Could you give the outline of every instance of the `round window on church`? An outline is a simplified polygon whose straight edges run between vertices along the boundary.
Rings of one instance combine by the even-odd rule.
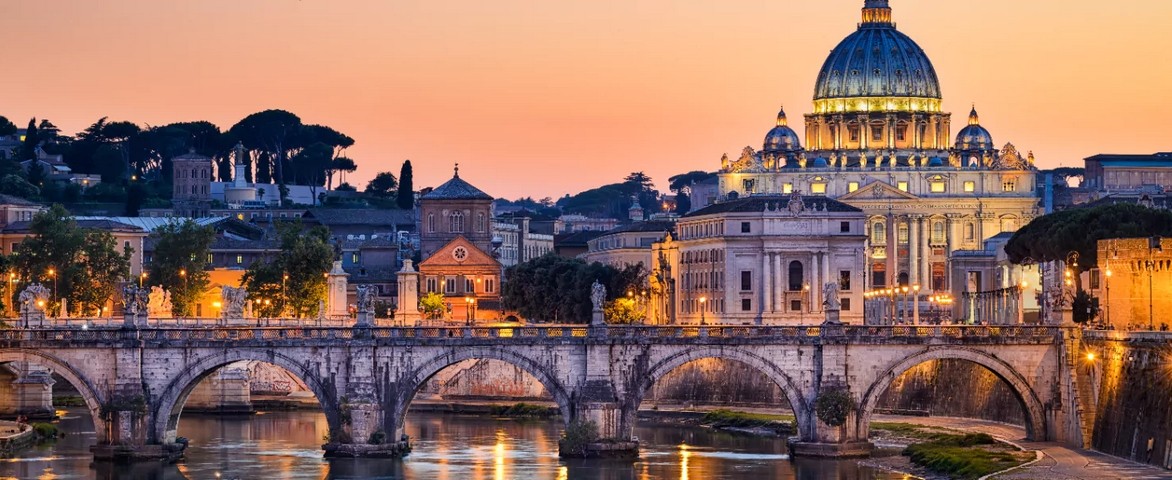
[[[458,261],[462,262],[467,258],[468,252],[463,246],[458,246],[453,250],[452,254],[454,258]]]

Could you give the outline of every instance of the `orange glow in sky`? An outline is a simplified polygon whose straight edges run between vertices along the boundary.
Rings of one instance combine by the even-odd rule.
[[[747,144],[757,149],[783,103],[795,129],[802,133],[801,115],[810,111],[813,83],[827,53],[856,27],[863,0],[562,0],[350,0],[42,1],[6,2],[0,30],[6,46],[0,112],[21,127],[30,117],[47,118],[72,135],[103,116],[150,125],[206,119],[226,129],[249,113],[270,108],[288,109],[309,122],[332,126],[357,140],[347,153],[360,167],[348,180],[361,187],[380,170],[398,171],[404,158],[415,164],[415,187],[435,186],[450,177],[452,164],[459,161],[462,176],[494,196],[557,196],[616,181],[632,170],[644,170],[665,190],[667,176],[692,170],[719,168],[721,153],[737,154]],[[1172,8],[1169,1],[891,0],[896,24],[924,48],[937,68],[955,135],[973,102],[999,145],[1011,140],[1021,151],[1034,150],[1040,167],[1082,166],[1082,158],[1098,153],[1147,153],[1172,150],[1171,38],[1166,27]]]

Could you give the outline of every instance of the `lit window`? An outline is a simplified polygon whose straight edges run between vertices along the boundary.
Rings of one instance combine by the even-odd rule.
[[[899,181],[901,182],[897,182],[897,188],[902,191],[907,192],[909,189],[908,182],[904,181]]]
[[[826,183],[812,183],[811,186],[811,193],[816,194],[826,194]]]
[[[359,257],[358,253],[352,253],[351,256],[351,263],[355,264],[359,263]]]
[[[908,224],[904,223],[900,223],[897,229],[897,239],[900,244],[904,244],[908,243],[909,233]]]
[[[1011,192],[1015,191],[1015,181],[1011,180],[1010,180],[1003,182],[1003,192]]]
[[[930,184],[930,189],[931,193],[944,193],[946,190],[946,186],[945,182],[941,181],[932,181]]]
[[[859,188],[859,183],[857,182],[849,182],[848,185],[848,192],[854,192],[858,190]]]
[[[456,292],[456,282],[455,278],[447,278],[445,282],[445,293],[451,294]]]
[[[786,194],[791,194],[793,191],[793,185],[790,183],[785,183],[783,186],[783,193]]]
[[[963,188],[965,192],[970,193],[974,192],[975,190],[975,182],[973,181],[965,181],[963,184]]]
[[[237,255],[236,258],[236,264],[238,264],[238,265],[243,263],[243,256],[241,255]]]

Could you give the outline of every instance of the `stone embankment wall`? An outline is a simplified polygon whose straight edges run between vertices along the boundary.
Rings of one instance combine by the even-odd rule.
[[[1172,469],[1172,347],[1169,343],[1172,337],[1149,334],[1154,338],[1149,341],[1088,340],[1085,345],[1095,358],[1079,358],[1081,377],[1098,386],[1098,393],[1092,442],[1094,449],[1116,456]]]
[[[926,362],[910,370],[893,381],[886,392],[880,398],[877,408],[895,413],[925,413],[935,416],[952,416],[987,419],[1020,425],[1024,425],[1024,415],[1021,403],[1006,383],[989,370],[974,363],[962,360],[938,360]]]

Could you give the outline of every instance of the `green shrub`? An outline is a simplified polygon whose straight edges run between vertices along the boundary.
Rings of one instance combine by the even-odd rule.
[[[77,407],[86,406],[83,398],[79,396],[59,396],[53,398],[52,403],[54,407]]]
[[[562,454],[572,456],[584,454],[588,445],[597,442],[599,437],[598,427],[594,422],[588,421],[575,420],[569,424],[564,432],[562,437],[559,441],[559,448]]]
[[[520,417],[544,417],[551,416],[553,412],[548,407],[520,402],[512,405],[495,405],[490,409],[491,414],[499,416]]]
[[[776,415],[751,413],[721,409],[706,413],[700,423],[718,428],[726,427],[741,428],[768,428],[780,434],[786,434],[796,432],[793,425],[794,417],[790,415]]]
[[[840,389],[830,389],[819,394],[815,406],[815,412],[819,420],[828,425],[834,427],[838,427],[844,425],[849,415],[856,407],[856,403],[849,393]]]
[[[56,439],[60,434],[60,432],[56,425],[51,423],[39,422],[30,425],[38,437],[44,439]]]

